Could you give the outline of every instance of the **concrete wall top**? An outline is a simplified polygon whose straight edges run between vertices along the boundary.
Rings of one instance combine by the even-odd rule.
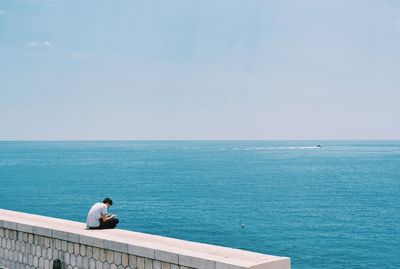
[[[290,269],[290,259],[287,257],[282,257],[274,256],[236,249],[176,239],[154,235],[118,229],[106,230],[92,230],[86,229],[86,224],[84,223],[13,211],[0,209],[0,227],[26,232],[68,241],[130,254],[181,265],[194,268],[215,269]]]

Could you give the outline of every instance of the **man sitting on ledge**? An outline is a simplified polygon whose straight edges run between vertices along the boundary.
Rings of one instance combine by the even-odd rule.
[[[99,202],[94,204],[91,208],[88,214],[86,223],[88,228],[91,229],[110,229],[115,228],[119,221],[116,217],[115,215],[107,215],[107,209],[111,207],[113,203],[113,201],[109,198],[105,198],[102,203]]]

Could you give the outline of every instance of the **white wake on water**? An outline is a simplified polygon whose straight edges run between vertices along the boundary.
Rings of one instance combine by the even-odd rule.
[[[286,146],[282,147],[255,147],[237,148],[232,148],[232,150],[291,150],[308,149],[320,149],[320,147],[316,146]]]

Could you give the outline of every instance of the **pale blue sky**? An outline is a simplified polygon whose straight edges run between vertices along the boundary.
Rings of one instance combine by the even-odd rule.
[[[0,0],[0,140],[127,139],[400,139],[400,1],[379,0],[275,0],[222,0],[140,1]]]

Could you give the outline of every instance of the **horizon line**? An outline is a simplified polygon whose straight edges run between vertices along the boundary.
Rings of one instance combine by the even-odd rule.
[[[333,139],[321,139],[315,138],[317,139],[30,139],[4,140],[0,139],[0,142],[222,142],[227,141],[225,142],[233,141],[231,142],[240,141],[244,141],[242,142],[251,141],[400,141],[400,139],[349,139],[345,138]]]

